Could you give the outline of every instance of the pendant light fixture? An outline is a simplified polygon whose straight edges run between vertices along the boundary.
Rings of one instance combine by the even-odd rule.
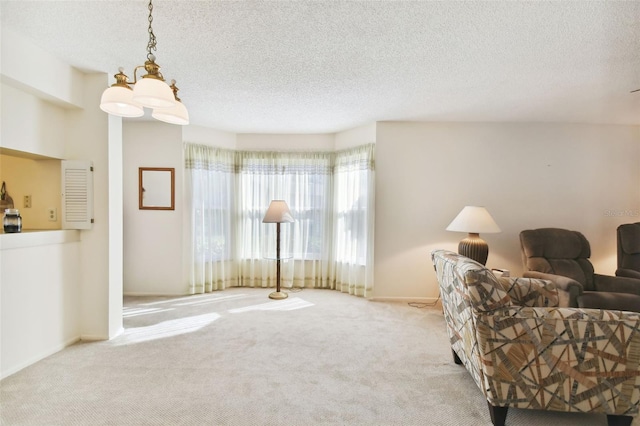
[[[189,123],[188,111],[177,96],[178,89],[175,84],[175,80],[171,80],[171,87],[166,83],[162,74],[159,70],[160,66],[155,61],[155,55],[151,52],[156,50],[156,38],[152,28],[152,13],[153,9],[152,0],[149,0],[149,25],[148,29],[149,37],[147,48],[147,58],[145,64],[134,68],[134,82],[129,81],[122,67],[114,76],[117,82],[104,91],[101,98],[100,108],[107,113],[123,117],[139,117],[145,114],[143,107],[152,108],[152,117],[165,122],[173,124],[185,125]],[[139,68],[144,68],[147,73],[138,80],[136,73]]]

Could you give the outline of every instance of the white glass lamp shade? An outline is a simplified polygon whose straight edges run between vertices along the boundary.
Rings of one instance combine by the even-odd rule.
[[[152,113],[152,117],[161,121],[166,122],[171,124],[184,125],[189,124],[189,117],[188,112],[185,106],[180,101],[176,101],[175,106],[168,108],[154,109]]]
[[[272,200],[268,209],[263,219],[262,223],[274,223],[295,222],[288,207],[284,200]]]
[[[120,86],[112,86],[105,90],[102,95],[100,105],[100,109],[110,114],[123,117],[139,117],[145,114],[142,106],[136,103],[133,99],[133,91],[128,88]]]
[[[170,87],[162,80],[154,78],[143,78],[138,80],[133,89],[133,100],[142,106],[155,109],[158,108],[168,108],[173,107],[176,103],[174,94]]]
[[[499,233],[501,230],[487,210],[483,207],[473,206],[465,206],[449,225],[445,230],[452,231],[474,233]]]

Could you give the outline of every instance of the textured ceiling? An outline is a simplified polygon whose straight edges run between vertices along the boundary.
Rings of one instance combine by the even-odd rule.
[[[190,111],[191,123],[239,133],[313,133],[336,132],[379,120],[576,122],[640,124],[640,92],[629,92],[640,87],[640,1],[501,2],[361,1],[184,1],[154,0],[153,29],[157,39],[156,57],[166,79],[176,78],[181,98]],[[1,22],[75,67],[88,71],[115,73],[120,65],[128,75],[146,59],[148,1],[1,1]]]

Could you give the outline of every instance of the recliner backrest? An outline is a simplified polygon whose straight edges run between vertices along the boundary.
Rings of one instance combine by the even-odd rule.
[[[588,240],[580,232],[557,228],[541,228],[539,229],[522,231],[520,235],[522,260],[526,271],[535,271],[569,277],[579,282],[586,291],[594,290],[594,268],[589,260],[590,254],[590,246]]]
[[[629,269],[640,271],[640,222],[636,223],[626,224],[620,225],[617,229],[618,256],[617,258],[618,268]]]

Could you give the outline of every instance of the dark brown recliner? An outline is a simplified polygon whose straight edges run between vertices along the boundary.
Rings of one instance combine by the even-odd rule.
[[[617,229],[617,265],[616,276],[624,277],[628,277],[640,279],[640,222],[627,224],[620,225]]]
[[[555,228],[542,228],[533,230],[525,230],[520,233],[520,238],[525,277],[546,279],[554,282],[559,290],[560,302],[561,306],[618,310],[640,312],[640,279],[596,274],[590,260],[590,244],[581,232]]]

